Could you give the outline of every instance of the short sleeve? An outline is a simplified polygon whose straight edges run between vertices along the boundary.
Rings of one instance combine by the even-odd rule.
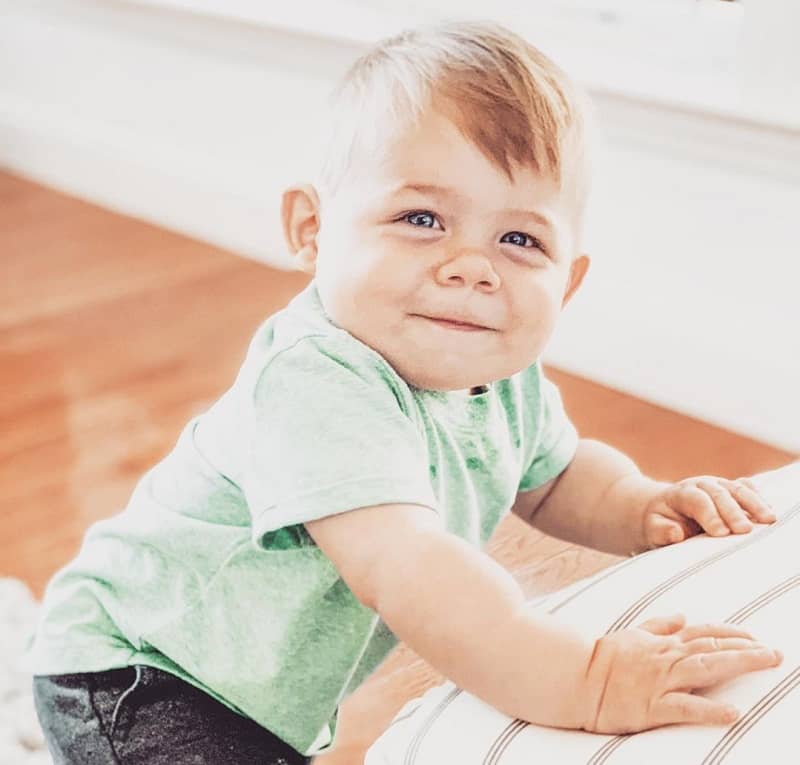
[[[532,370],[534,374],[528,385],[529,389],[525,394],[529,404],[528,412],[534,417],[531,425],[533,446],[532,456],[527,463],[518,487],[519,491],[528,491],[538,488],[563,472],[574,456],[578,441],[577,431],[565,412],[559,390],[552,382],[545,377],[538,362]]]
[[[252,515],[254,539],[258,542],[267,533],[283,527],[366,506],[390,503],[420,504],[436,509],[436,500],[429,479],[426,443],[415,423],[404,410],[390,374],[363,350],[359,356],[340,339],[309,337],[277,355],[261,373],[254,390],[253,432],[243,489]]]

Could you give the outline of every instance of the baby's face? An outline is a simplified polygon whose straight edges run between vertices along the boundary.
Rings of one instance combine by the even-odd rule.
[[[567,293],[579,284],[585,264],[576,268],[572,204],[553,180],[530,170],[519,170],[512,183],[446,118],[431,110],[414,130],[407,131],[382,158],[347,178],[335,195],[322,199],[315,274],[322,303],[333,321],[382,355],[406,381],[420,388],[455,391],[504,378],[530,365],[539,356],[551,334]]]

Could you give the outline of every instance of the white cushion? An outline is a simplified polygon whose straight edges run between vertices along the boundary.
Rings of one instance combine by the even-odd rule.
[[[407,703],[367,753],[364,765],[531,765],[538,763],[565,765],[738,765],[764,762],[773,765],[800,763],[794,728],[800,720],[800,503],[800,462],[779,470],[757,476],[754,480],[774,508],[779,520],[771,526],[757,526],[750,534],[716,538],[701,536],[627,560],[531,604],[592,637],[641,622],[653,616],[684,613],[690,622],[725,621],[742,625],[762,641],[783,651],[785,661],[777,668],[749,674],[705,692],[707,696],[734,703],[743,715],[731,726],[673,726],[621,737],[547,728],[512,719],[448,682]]]

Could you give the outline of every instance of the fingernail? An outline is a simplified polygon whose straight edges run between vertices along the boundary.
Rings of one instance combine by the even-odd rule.
[[[719,527],[717,532],[720,536],[724,536],[729,534],[730,532],[728,528],[726,527]]]
[[[740,714],[738,709],[732,706],[727,706],[724,711],[724,715],[726,722],[734,722],[739,718]]]

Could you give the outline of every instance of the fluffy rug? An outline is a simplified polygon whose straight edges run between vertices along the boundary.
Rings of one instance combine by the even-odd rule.
[[[18,660],[23,652],[35,624],[37,604],[24,584],[16,580],[0,578],[0,762],[4,765],[52,765],[34,711],[30,676],[19,667]]]

